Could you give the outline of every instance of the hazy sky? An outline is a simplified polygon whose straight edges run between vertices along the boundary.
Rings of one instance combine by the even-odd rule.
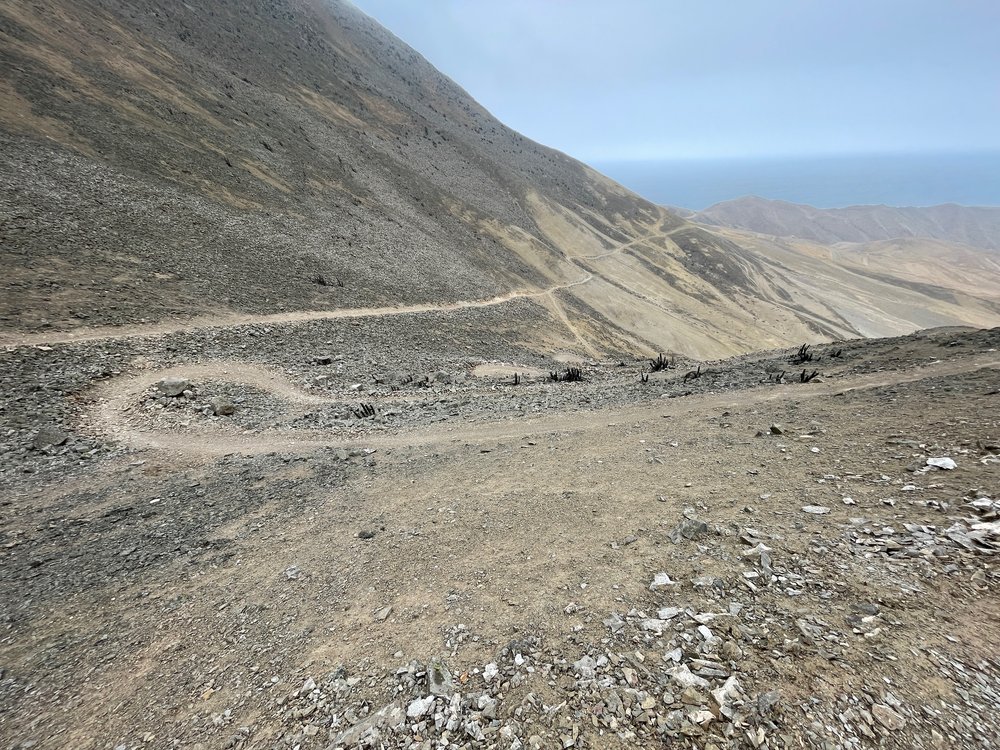
[[[354,0],[355,4],[416,49],[505,123],[534,139],[588,161],[915,151],[1000,150],[1000,0],[485,0]]]

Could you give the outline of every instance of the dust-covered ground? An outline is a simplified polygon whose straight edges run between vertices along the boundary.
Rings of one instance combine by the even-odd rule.
[[[601,362],[536,354],[518,320],[526,299],[493,308],[394,315],[391,326],[356,320],[320,320],[153,335],[103,335],[77,343],[11,344],[0,357],[2,389],[0,575],[0,746],[5,748],[668,747],[716,748],[995,747],[1000,743],[1000,639],[997,556],[1000,545],[1000,331],[937,330],[896,339],[817,345],[796,365],[792,350],[706,363],[675,360],[652,374],[649,361],[623,357]],[[582,382],[552,381],[575,365]]]

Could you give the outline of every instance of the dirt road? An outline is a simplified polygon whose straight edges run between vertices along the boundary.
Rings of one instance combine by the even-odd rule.
[[[253,433],[189,426],[179,431],[158,431],[149,427],[137,428],[134,421],[122,418],[133,410],[147,390],[162,378],[175,377],[252,386],[275,395],[290,405],[317,406],[358,402],[358,397],[325,398],[311,393],[291,383],[283,373],[256,365],[231,361],[209,362],[145,372],[135,376],[118,378],[102,385],[98,391],[100,398],[88,421],[98,433],[137,448],[150,448],[191,456],[211,457],[228,454],[256,454],[276,451],[305,452],[331,447],[415,446],[458,442],[485,443],[559,431],[584,432],[605,427],[611,422],[649,422],[666,417],[762,404],[793,398],[800,401],[852,391],[880,388],[925,379],[1000,368],[1000,358],[986,353],[973,358],[897,371],[834,378],[826,382],[801,385],[769,385],[733,393],[727,392],[692,396],[680,399],[659,400],[622,409],[575,412],[457,427],[435,427],[407,430],[398,434],[371,433],[360,429],[339,435],[307,430],[261,430]],[[419,402],[420,396],[398,396],[398,401]]]

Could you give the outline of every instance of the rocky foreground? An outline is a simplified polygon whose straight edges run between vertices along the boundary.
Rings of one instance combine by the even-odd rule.
[[[260,330],[252,326],[191,334],[10,347],[3,353],[2,518],[0,745],[5,748],[675,747],[730,748],[996,747],[1000,742],[1000,574],[1000,331],[940,330],[892,340],[846,342],[701,364],[678,359],[556,362],[510,342],[489,346],[457,324],[443,339],[412,347],[428,317],[415,315],[383,330],[388,345],[365,349],[352,320]]]

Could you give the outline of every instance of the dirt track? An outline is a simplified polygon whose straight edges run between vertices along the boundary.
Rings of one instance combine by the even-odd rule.
[[[326,320],[391,317],[432,312],[450,312],[502,305],[518,299],[544,297],[556,291],[587,283],[592,278],[589,273],[579,280],[536,291],[517,291],[484,300],[473,300],[443,304],[424,304],[369,308],[347,308],[330,310],[300,311],[262,315],[218,315],[164,323],[130,325],[112,328],[80,329],[70,332],[11,335],[0,337],[0,347],[36,346],[138,338],[209,329],[256,325],[268,325]]]
[[[197,381],[217,381],[257,387],[278,396],[289,404],[321,405],[355,403],[358,397],[323,398],[292,384],[281,372],[236,361],[227,361],[176,366],[113,381],[100,387],[100,400],[89,421],[94,429],[112,439],[139,448],[153,448],[191,456],[218,456],[232,453],[254,454],[278,451],[304,452],[329,447],[355,447],[359,442],[373,446],[413,446],[449,442],[491,442],[556,431],[583,432],[608,426],[609,421],[649,422],[661,417],[762,404],[792,398],[801,400],[913,382],[930,377],[944,377],[1000,367],[1000,359],[988,354],[971,359],[913,368],[909,370],[848,377],[802,387],[798,385],[768,386],[731,393],[717,393],[621,409],[565,414],[532,419],[484,424],[475,427],[415,429],[392,435],[368,435],[360,432],[352,436],[332,438],[315,431],[262,430],[253,434],[234,434],[229,430],[199,430],[192,428],[169,432],[141,430],[122,418],[151,386],[165,377],[182,377]],[[419,397],[399,396],[397,400],[419,401]]]
[[[580,279],[539,290],[521,290],[485,299],[436,304],[429,303],[386,307],[362,307],[325,310],[301,310],[268,314],[217,314],[176,321],[97,328],[80,327],[75,330],[44,333],[0,335],[0,347],[39,346],[159,336],[205,329],[218,329],[256,325],[273,325],[325,320],[379,318],[435,312],[451,312],[502,305],[518,299],[542,298],[590,357],[597,357],[599,352],[569,319],[555,293],[588,283],[594,275],[577,260],[596,260],[614,255],[655,238],[667,237],[678,229],[667,232],[654,232],[628,241],[604,253],[576,258],[569,256],[565,260],[585,273]]]

